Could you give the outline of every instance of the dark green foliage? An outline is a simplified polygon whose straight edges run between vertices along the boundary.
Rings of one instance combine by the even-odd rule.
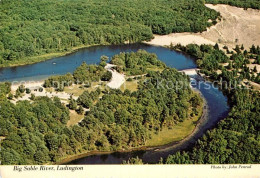
[[[226,54],[221,50],[220,51],[219,47],[217,43],[214,47],[210,45],[201,45],[201,46],[194,44],[190,44],[186,46],[177,45],[171,47],[171,49],[178,50],[180,50],[194,57],[197,61],[197,65],[204,70],[202,70],[205,74],[206,72],[209,76],[211,74],[220,67],[219,64],[220,63],[224,63],[229,62],[229,60]]]
[[[255,62],[256,64],[260,65],[260,55],[258,55]]]
[[[35,94],[32,93],[30,98],[31,100],[35,100],[36,97]]]
[[[104,81],[110,81],[112,77],[112,73],[109,71],[105,72],[101,77],[101,80]]]
[[[24,85],[20,85],[18,88],[18,89],[20,93],[24,93],[26,89],[25,89]]]
[[[13,95],[12,93],[9,93],[7,98],[10,100],[12,100],[14,96]]]
[[[7,82],[3,82],[5,83],[0,83],[0,100],[5,98],[5,95],[9,94],[11,90],[11,83]]]
[[[69,105],[69,109],[74,110],[78,109],[77,108],[77,104],[76,100],[74,100],[71,96],[70,98]]]
[[[190,44],[186,46],[186,52],[192,56],[197,58],[201,58],[202,56],[202,54],[199,46],[195,44]]]
[[[122,44],[126,42],[139,42],[152,39],[152,34],[168,34],[172,32],[200,32],[205,30],[213,24],[207,20],[211,19],[215,20],[219,14],[215,11],[205,7],[202,1],[198,0],[146,0],[132,1],[118,0],[120,1],[92,0],[87,1],[83,0],[61,0],[57,1],[47,0],[35,0],[31,1],[23,0],[16,2],[9,0],[4,0],[0,2],[0,17],[1,21],[0,34],[0,65],[7,65],[22,60],[26,63],[29,58],[27,57],[42,55],[50,53],[70,51],[74,47],[85,45],[104,44]]]
[[[175,124],[189,118],[190,110],[193,106],[197,106],[198,102],[201,103],[201,99],[195,96],[196,94],[192,92],[188,85],[189,79],[188,77],[180,73],[174,69],[166,69],[161,73],[155,72],[154,77],[147,80],[143,80],[140,82],[138,91],[132,93],[129,91],[122,92],[119,90],[112,90],[101,98],[97,103],[91,107],[84,120],[80,124],[80,125],[103,135],[106,142],[103,141],[97,145],[93,142],[93,147],[98,147],[105,144],[111,145],[110,149],[114,150],[145,145],[146,140],[150,139],[149,132],[157,132],[165,127],[169,128]],[[183,87],[174,85],[178,82],[182,83]],[[78,99],[81,100],[82,96]],[[86,93],[82,95],[88,95]]]
[[[107,71],[102,66],[98,65],[88,65],[84,62],[74,71],[73,75],[75,79],[76,83],[87,83],[95,81],[99,81],[101,76]]]
[[[88,91],[84,91],[83,94],[81,94],[77,100],[77,102],[80,106],[81,105],[86,108],[90,108],[93,104],[93,102],[97,100],[101,92],[101,91],[97,89],[96,91],[93,91],[89,93]]]
[[[25,89],[26,93],[27,94],[31,93],[31,90],[28,88]]]
[[[110,79],[110,74],[107,74],[107,71],[102,66],[98,65],[88,65],[84,62],[74,71],[73,75],[69,73],[65,75],[53,76],[48,78],[44,83],[44,87],[48,88],[49,87],[53,87],[58,91],[63,91],[65,86],[70,86],[75,83],[77,84],[81,84],[84,83],[87,85],[95,81],[99,81],[102,75],[102,78],[104,74],[104,80],[107,79],[111,80]]]
[[[134,158],[129,158],[128,161],[123,161],[123,164],[139,165],[142,165],[143,163],[142,159],[141,159],[138,157]]]
[[[39,89],[39,92],[43,92],[43,88],[41,86]]]
[[[207,3],[218,4],[226,4],[239,7],[247,9],[248,8],[260,9],[260,1],[258,0],[206,0]]]
[[[259,73],[255,79],[254,75],[250,75],[249,69],[246,65],[248,62],[248,57],[247,53],[241,53],[239,46],[236,46],[236,52],[230,58],[231,61],[227,67],[222,68],[221,74],[215,73],[216,67],[209,67],[214,63],[216,65],[223,60],[215,60],[211,59],[211,61],[200,60],[202,71],[208,75],[212,80],[220,79],[224,82],[219,84],[229,83],[223,87],[222,86],[223,92],[227,94],[231,108],[229,116],[221,121],[220,122],[215,129],[208,131],[202,138],[197,141],[195,146],[188,151],[177,152],[166,159],[166,164],[243,164],[259,163],[259,154],[260,156],[259,144],[260,98],[259,91],[250,90],[239,86],[240,82],[244,79],[252,80],[259,83]],[[259,48],[253,45],[250,51],[252,57],[259,54]],[[214,53],[212,50],[210,53],[205,55],[206,58]],[[226,70],[232,68],[232,70]]]
[[[82,106],[79,106],[78,110],[77,108],[77,113],[81,115],[84,113],[84,110]]]
[[[70,135],[65,135],[66,126],[62,123],[62,119],[67,121],[69,118],[69,111],[61,104],[59,99],[55,98],[53,101],[46,97],[38,97],[31,105],[29,101],[20,101],[15,105],[7,101],[0,102],[1,109],[0,110],[0,135],[6,137],[1,143],[1,151],[0,155],[2,164],[42,164],[51,160],[51,155],[49,151],[55,148],[58,153],[60,154],[66,153],[66,150],[72,149],[68,146],[67,139],[64,143],[62,140],[62,136],[68,137]],[[51,138],[44,140],[44,138],[47,138],[48,133],[54,135],[57,140],[56,142]],[[65,148],[63,143],[67,144]]]
[[[116,55],[112,58],[111,63],[117,65],[117,70],[126,72],[129,75],[138,75],[147,73],[149,71],[149,67],[151,69],[155,68],[154,69],[158,68],[161,69],[165,68],[165,64],[163,62],[159,61],[156,55],[156,54],[149,53],[144,50],[138,50],[135,54],[134,52],[128,53],[121,53],[117,55]]]
[[[109,57],[105,56],[101,56],[100,60],[100,64],[99,65],[103,67],[105,67],[109,59]]]
[[[22,94],[19,89],[17,89],[15,94],[15,98],[19,98]]]
[[[175,154],[168,157],[166,161],[167,164],[236,164],[245,164],[259,163],[259,129],[260,101],[259,92],[253,92],[246,90],[241,89],[234,92],[230,97],[233,107],[228,117],[223,120],[218,124],[217,128],[207,132],[200,140],[198,140],[195,146],[191,151],[179,152]]]
[[[84,151],[98,150],[107,151],[133,148],[139,146],[144,146],[147,140],[151,138],[151,133],[158,133],[161,129],[170,128],[177,123],[185,120],[196,114],[196,107],[202,102],[197,93],[193,92],[189,86],[189,77],[181,73],[174,69],[164,68],[163,72],[149,71],[148,76],[144,79],[140,79],[138,90],[132,93],[128,90],[123,91],[119,90],[108,90],[102,91],[104,95],[100,99],[101,91],[99,88],[92,92],[84,91],[76,101],[71,97],[69,107],[76,110],[79,114],[84,114],[83,107],[91,109],[86,114],[85,118],[77,125],[67,127],[66,124],[69,118],[69,111],[61,102],[59,98],[36,97],[31,101],[20,101],[15,105],[7,100],[0,101],[1,110],[0,111],[0,136],[6,137],[1,142],[2,149],[0,155],[3,164],[44,164],[48,162],[56,162],[68,155],[78,154]],[[165,65],[157,60],[156,56],[143,51],[129,54],[130,58],[136,56],[138,62],[135,66],[139,66],[143,63],[145,67],[158,66],[163,67]],[[101,66],[90,66],[89,76],[98,76]],[[78,70],[77,74],[83,74],[80,72],[89,67],[84,63]],[[130,161],[132,163],[141,163],[139,159]],[[59,79],[65,76],[55,76]],[[130,71],[127,67],[125,71]]]
[[[47,88],[49,87],[53,87],[58,91],[63,91],[65,86],[71,86],[74,82],[74,76],[73,78],[72,74],[69,73],[65,75],[54,76],[50,77],[46,80],[45,81],[43,86]]]

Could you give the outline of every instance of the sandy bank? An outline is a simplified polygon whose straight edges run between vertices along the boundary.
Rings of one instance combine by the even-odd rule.
[[[209,28],[205,32],[201,33],[175,33],[167,35],[154,35],[154,39],[150,41],[145,43],[153,45],[157,45],[161,46],[170,45],[171,43],[175,45],[179,43],[179,44],[186,45],[192,43],[199,44],[197,45],[206,44],[212,44],[219,43],[221,47],[225,45],[231,48],[235,47],[238,43],[238,45],[244,44],[245,48],[249,48],[253,44],[260,45],[260,11],[252,9],[244,10],[243,8],[239,8],[227,5],[216,5],[206,4],[207,7],[215,10],[219,12],[222,16],[221,21],[216,24],[216,25]]]

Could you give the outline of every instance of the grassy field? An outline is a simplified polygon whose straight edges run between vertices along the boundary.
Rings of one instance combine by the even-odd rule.
[[[72,85],[74,86],[66,87],[64,88],[64,92],[65,92],[69,94],[73,94],[75,96],[79,96],[85,91],[92,92],[90,91],[95,91],[98,87],[102,90],[104,90],[106,87],[107,82],[93,82],[92,81],[91,86],[92,87],[86,88],[81,85]]]
[[[152,139],[148,140],[146,144],[146,146],[150,147],[157,146],[165,145],[175,141],[179,141],[183,139],[192,133],[196,126],[197,121],[198,121],[202,114],[203,110],[203,105],[201,105],[198,109],[199,115],[192,118],[188,119],[183,122],[181,122],[172,127],[172,129],[165,128],[157,134],[153,133],[152,134]]]
[[[81,115],[77,114],[75,111],[71,111],[70,109],[70,119],[67,123],[67,126],[71,126],[76,124],[85,117],[83,116],[85,115]]]
[[[123,91],[127,89],[128,89],[133,92],[133,91],[137,91],[138,87],[138,80],[135,80],[131,81],[126,81],[120,88],[121,91]]]

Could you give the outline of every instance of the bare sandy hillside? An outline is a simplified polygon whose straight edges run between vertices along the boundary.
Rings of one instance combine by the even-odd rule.
[[[216,5],[206,4],[207,7],[215,10],[221,13],[222,19],[216,25],[211,27],[206,31],[202,33],[175,33],[167,35],[160,36],[155,34],[153,41],[147,42],[149,44],[165,46],[163,45],[170,45],[170,43],[176,44],[179,43],[185,45],[192,43],[201,44],[205,43],[206,44],[215,44],[217,41],[222,46],[226,45],[233,48],[237,44],[244,44],[245,48],[249,47],[253,44],[260,45],[260,11],[251,9],[245,10],[244,9],[226,5]]]

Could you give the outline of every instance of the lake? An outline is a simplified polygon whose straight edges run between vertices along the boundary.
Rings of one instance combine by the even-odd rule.
[[[121,52],[127,52],[136,51],[140,49],[143,49],[149,52],[154,53],[168,66],[173,67],[179,70],[195,68],[197,67],[194,59],[179,52],[172,51],[166,48],[141,44],[132,44],[130,45],[97,46],[81,49],[69,55],[29,65],[15,67],[1,68],[0,71],[0,81],[15,81],[42,80],[52,75],[65,74],[69,72],[73,72],[84,60],[88,64],[94,64],[99,63],[99,59],[103,55],[110,57]],[[170,144],[159,149],[125,152],[119,152],[107,154],[97,154],[76,159],[67,164],[121,164],[124,160],[128,160],[129,158],[138,156],[140,158],[146,163],[156,163],[161,157],[165,159],[168,155],[180,150],[191,148],[198,139],[209,129],[214,127],[220,120],[227,116],[229,109],[227,99],[217,87],[206,87],[211,83],[203,81],[199,76],[192,76],[192,80],[199,81],[192,86],[198,89],[204,97],[207,103],[208,109],[208,114],[206,118],[199,123],[193,134],[189,136],[184,140],[180,142]]]

